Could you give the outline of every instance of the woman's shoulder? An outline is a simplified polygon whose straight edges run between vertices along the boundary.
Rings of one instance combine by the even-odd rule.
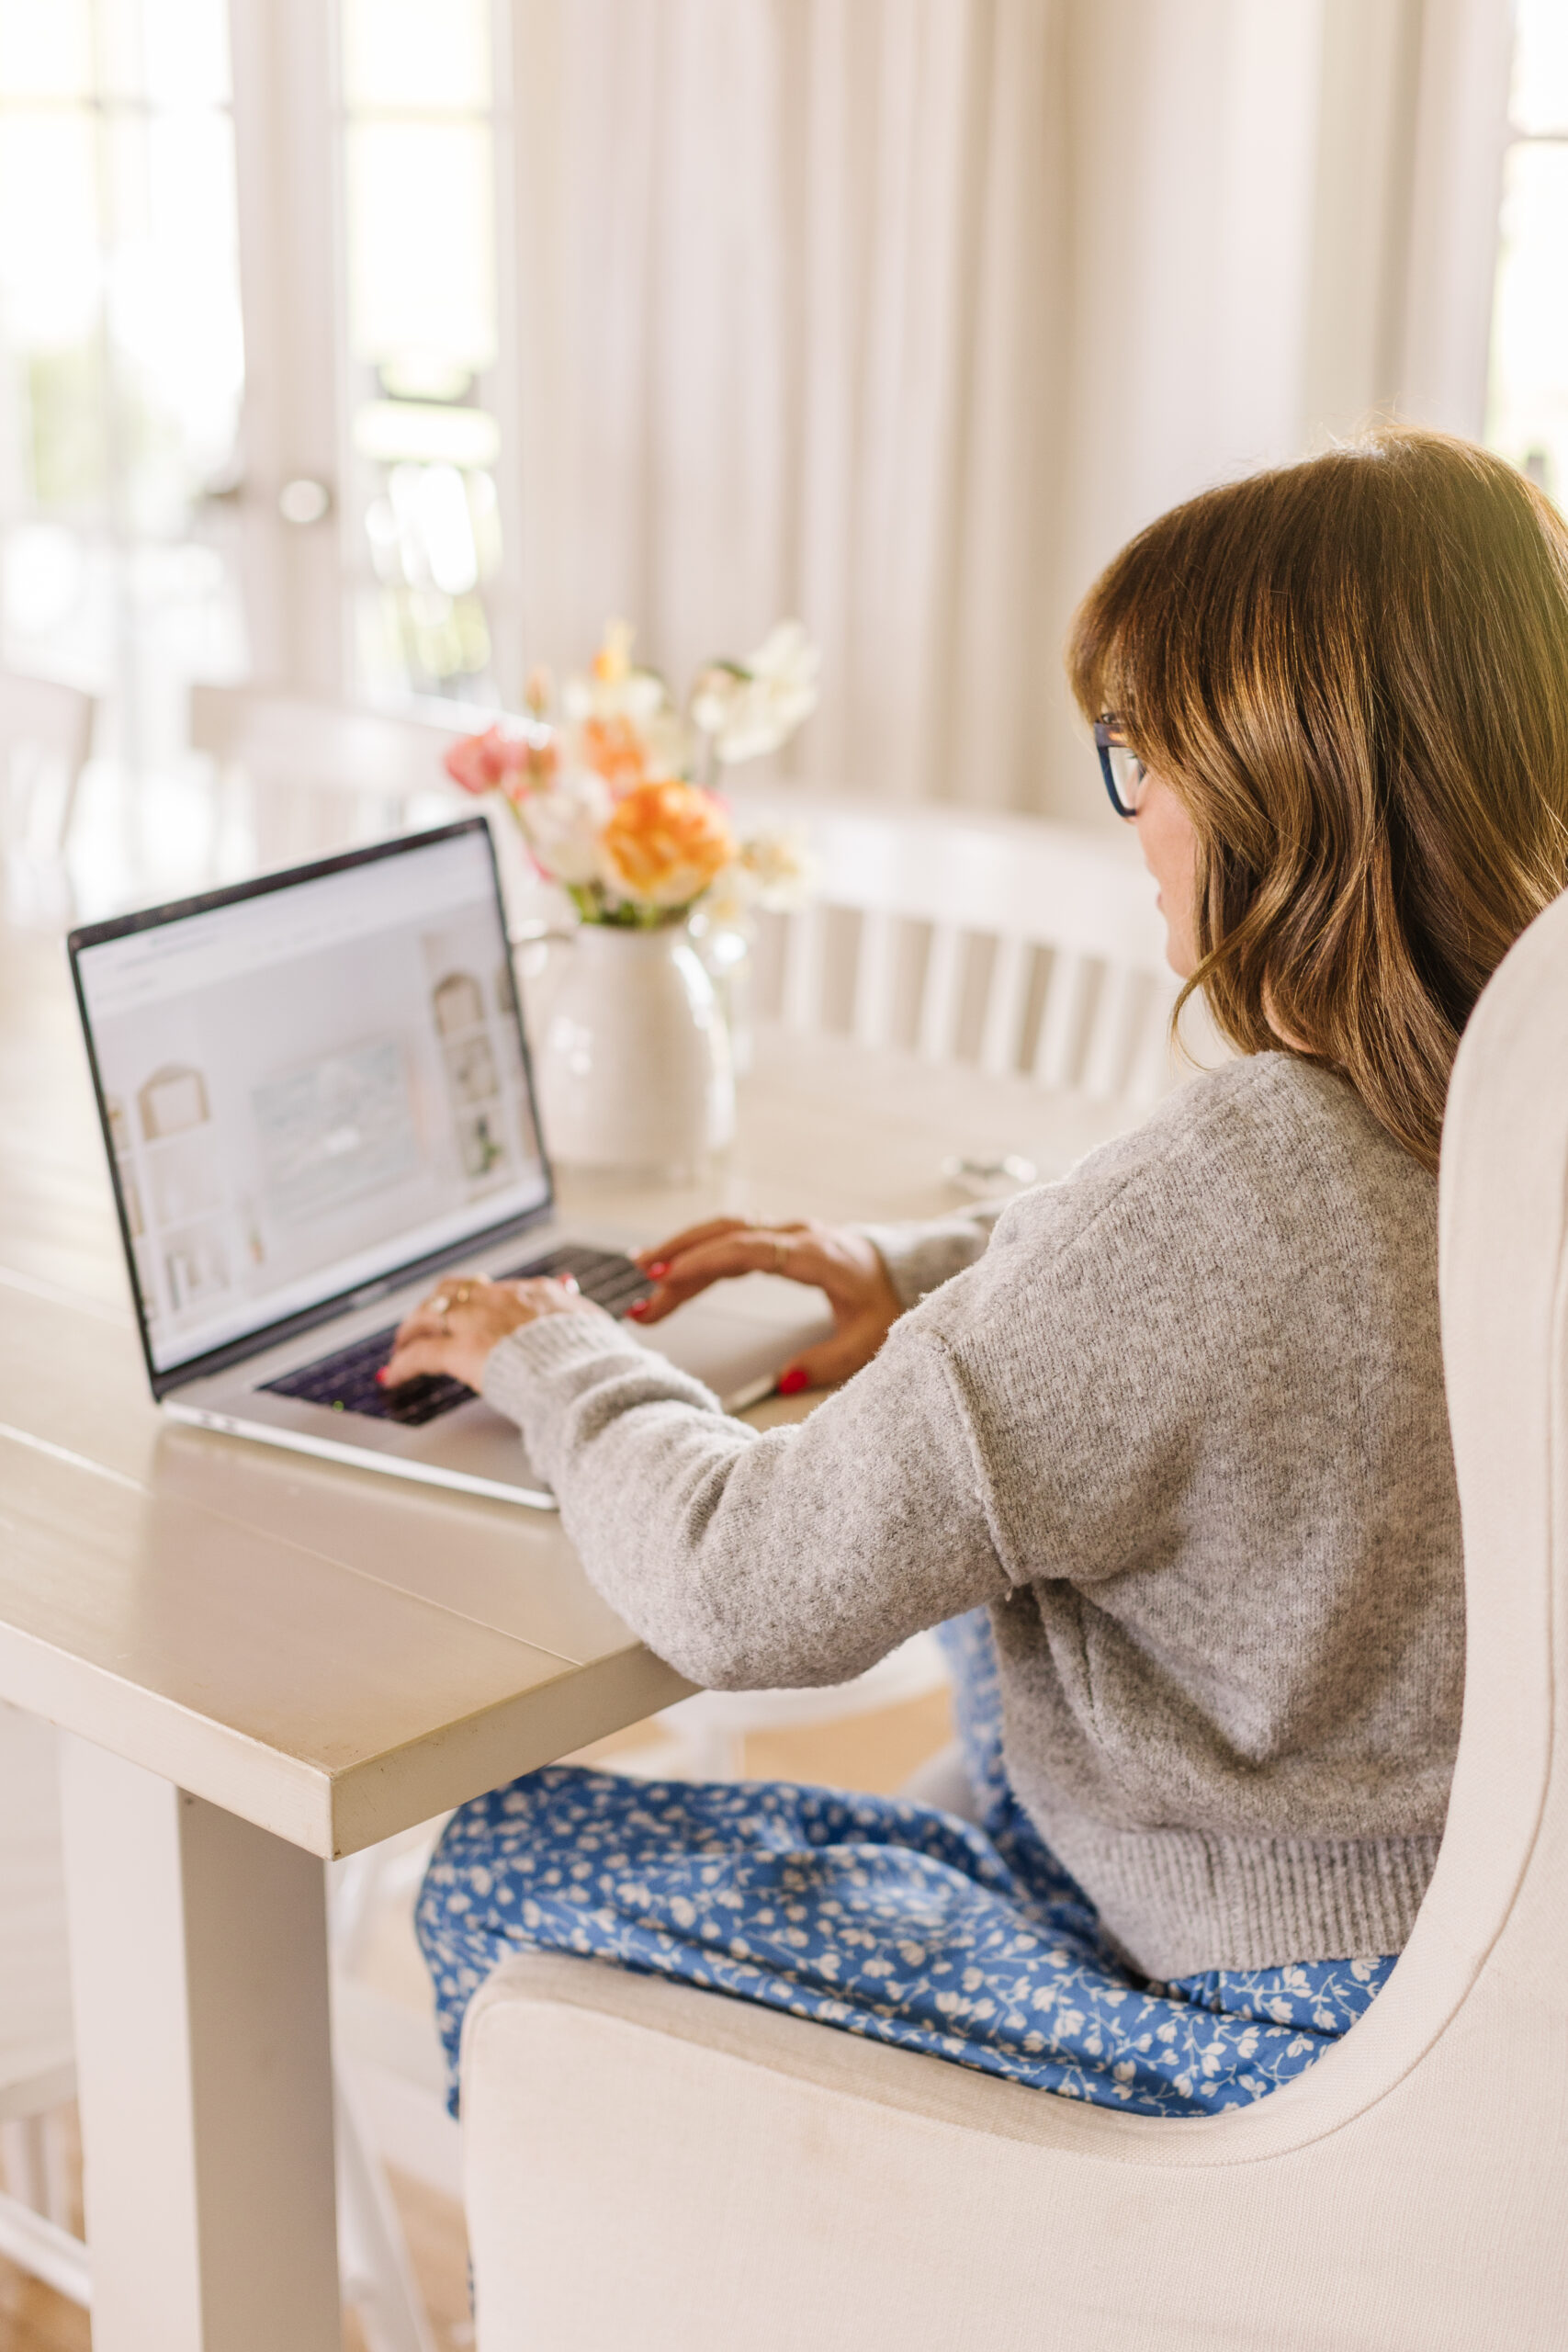
[[[1435,1190],[1435,1179],[1381,1126],[1347,1079],[1323,1065],[1280,1050],[1244,1056],[1194,1078],[1162,1100],[1141,1126],[1117,1141],[1145,1165],[1167,1159],[1198,1161],[1259,1159],[1274,1166],[1281,1150],[1305,1149],[1370,1172],[1375,1170],[1414,1189]]]
[[[1016,1280],[1022,1259],[1039,1279],[1056,1267],[1078,1287],[1088,1270],[1137,1267],[1151,1288],[1183,1287],[1223,1268],[1241,1278],[1396,1251],[1416,1273],[1436,1252],[1436,1181],[1379,1126],[1346,1081],[1325,1069],[1280,1052],[1238,1059],[1191,1080],[1160,1102],[1140,1125],[1090,1153],[1059,1180],[1020,1195],[1000,1216],[985,1257],[968,1277],[936,1295],[954,1316],[954,1332],[982,1303],[960,1293]]]
[[[1051,1193],[1100,1209],[1120,1193],[1134,1190],[1144,1199],[1169,1186],[1186,1196],[1241,1186],[1252,1199],[1280,1193],[1298,1199],[1310,1183],[1395,1190],[1403,1198],[1435,1193],[1435,1180],[1380,1126],[1348,1081],[1327,1069],[1282,1051],[1244,1057],[1190,1080],[1159,1102],[1141,1125],[1081,1159],[1055,1186],[1043,1187],[1013,1205],[1021,1209],[1030,1199],[1043,1206]]]

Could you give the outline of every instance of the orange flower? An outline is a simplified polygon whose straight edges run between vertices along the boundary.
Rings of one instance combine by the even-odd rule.
[[[620,717],[589,718],[582,724],[582,756],[585,763],[618,791],[623,791],[644,783],[647,771],[647,748],[639,731],[628,718]]]
[[[628,898],[660,908],[675,909],[690,905],[737,854],[724,806],[713,795],[682,781],[652,781],[637,785],[618,799],[603,833],[603,852],[611,876]]]

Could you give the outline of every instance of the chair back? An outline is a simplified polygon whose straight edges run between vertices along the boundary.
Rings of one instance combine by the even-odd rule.
[[[96,708],[93,695],[60,681],[0,672],[0,834],[6,845],[57,855],[64,849],[74,816],[81,774],[91,753]]]
[[[228,850],[229,862],[267,866],[323,854],[400,831],[448,820],[459,810],[442,765],[450,745],[487,723],[488,714],[462,704],[428,699],[394,713],[270,687],[197,685],[191,690],[191,746],[216,763],[223,808],[220,824],[245,836],[243,851]]]
[[[1568,1996],[1560,1969],[1563,1921],[1568,1918],[1568,893],[1525,932],[1484,990],[1462,1039],[1449,1093],[1441,1166],[1441,1297],[1445,1374],[1464,1533],[1467,1626],[1463,1724],[1442,1850],[1416,1928],[1425,1957],[1462,1951],[1483,1993],[1521,2005],[1521,2027],[1559,2050],[1568,2041]],[[1568,2063],[1553,2064],[1560,2090],[1568,2089]]]
[[[868,1046],[908,1046],[927,1060],[971,1059],[993,1075],[1026,1074],[1044,1087],[1076,1089],[1097,1100],[1150,1101],[1171,1081],[1168,1024],[1179,985],[1165,960],[1165,933],[1152,883],[1132,842],[1044,820],[928,807],[889,808],[803,793],[742,791],[732,796],[740,830],[784,825],[803,835],[817,874],[810,904],[779,920],[773,949],[759,977],[757,1012],[801,1031],[840,1027]]]

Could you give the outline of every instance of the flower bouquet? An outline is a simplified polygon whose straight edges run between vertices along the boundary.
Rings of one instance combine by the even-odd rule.
[[[570,963],[553,992],[536,1057],[547,1132],[558,1158],[581,1167],[655,1168],[689,1174],[733,1133],[730,1046],[709,974],[690,944],[694,925],[711,951],[724,935],[734,948],[753,908],[795,904],[807,882],[806,861],[794,836],[779,831],[738,841],[728,807],[715,787],[723,768],[782,746],[815,707],[818,656],[797,623],[781,623],[747,662],[715,662],[698,674],[682,710],[660,675],[633,662],[631,628],[613,621],[588,673],[567,678],[557,710],[549,679],[538,673],[529,681],[524,714],[457,744],[446,759],[448,775],[468,792],[500,795],[513,814],[536,871],[568,895],[579,916]]]
[[[513,811],[536,871],[567,892],[582,922],[649,929],[684,922],[707,897],[735,916],[751,906],[792,904],[805,879],[804,863],[792,836],[776,832],[739,842],[716,785],[721,769],[781,747],[816,707],[818,656],[797,622],[781,623],[747,662],[716,661],[698,674],[682,712],[659,673],[633,664],[631,627],[612,621],[589,673],[566,680],[558,715],[547,674],[531,678],[521,719],[501,722],[453,747],[445,763],[451,778],[469,793],[499,792]]]

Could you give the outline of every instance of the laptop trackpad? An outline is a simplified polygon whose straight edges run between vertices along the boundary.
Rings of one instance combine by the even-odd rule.
[[[753,1274],[713,1287],[643,1334],[631,1323],[624,1327],[708,1385],[732,1411],[769,1393],[779,1371],[797,1354],[831,1335],[832,1318],[822,1292],[771,1275]]]

